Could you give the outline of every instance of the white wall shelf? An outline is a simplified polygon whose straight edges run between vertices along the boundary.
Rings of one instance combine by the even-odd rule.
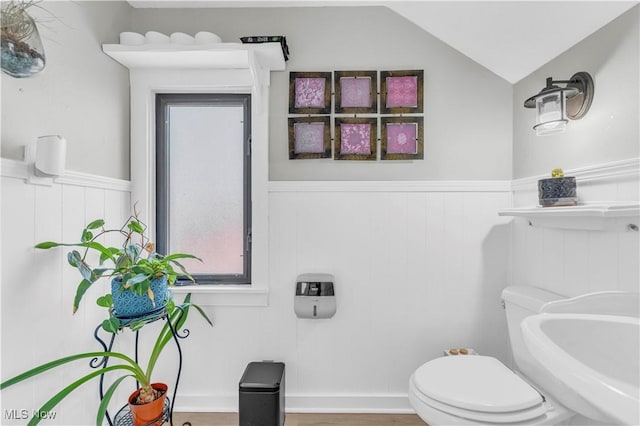
[[[280,43],[243,44],[239,43],[214,43],[216,44],[196,45],[162,44],[148,45],[136,45],[106,44],[102,46],[103,52],[128,68],[200,69],[244,69],[251,68],[254,54],[259,64],[272,71],[285,71],[285,62]]]
[[[592,204],[564,207],[525,207],[504,209],[498,212],[500,216],[522,217],[528,219],[530,225],[542,227],[568,229],[614,231],[638,231],[640,224],[640,203],[635,202],[627,203]]]

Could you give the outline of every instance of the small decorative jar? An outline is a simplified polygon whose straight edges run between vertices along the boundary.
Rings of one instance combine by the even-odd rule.
[[[538,182],[538,192],[539,204],[543,207],[574,206],[577,205],[577,200],[576,181],[575,177],[565,177],[561,169],[553,169],[551,178],[541,179]]]

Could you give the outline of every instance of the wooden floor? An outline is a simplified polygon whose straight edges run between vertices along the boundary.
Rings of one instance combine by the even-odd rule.
[[[424,426],[426,425],[418,416],[409,414],[304,414],[288,413],[285,418],[285,426]],[[238,413],[176,413],[173,414],[173,426],[238,426]]]

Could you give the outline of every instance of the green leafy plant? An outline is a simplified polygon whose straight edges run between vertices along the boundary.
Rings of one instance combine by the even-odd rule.
[[[96,416],[96,425],[101,425],[107,411],[109,403],[120,384],[128,377],[132,377],[140,383],[141,394],[150,395],[152,399],[156,397],[151,387],[153,371],[160,356],[167,344],[173,337],[172,328],[176,331],[182,328],[187,319],[190,308],[195,308],[208,323],[213,326],[212,322],[203,310],[197,305],[190,302],[191,294],[187,294],[182,304],[178,306],[171,301],[166,308],[167,315],[166,322],[157,337],[145,368],[123,353],[110,351],[85,352],[65,357],[43,364],[7,380],[0,384],[1,390],[23,381],[72,362],[85,359],[102,359],[102,367],[74,381],[51,397],[36,413],[30,420],[28,425],[36,425],[42,420],[37,413],[48,413],[61,401],[82,385],[105,374],[113,372],[124,373],[115,379],[107,389],[100,403]],[[108,365],[109,360],[120,361],[113,365]]]
[[[551,172],[551,177],[554,178],[560,177],[564,177],[564,173],[562,169],[560,168],[554,168]]]
[[[76,312],[83,297],[87,290],[99,279],[105,277],[121,278],[120,285],[120,291],[128,290],[140,295],[147,294],[150,300],[154,300],[151,284],[151,280],[163,276],[167,277],[169,285],[173,285],[178,276],[185,276],[193,281],[193,277],[180,262],[181,259],[191,259],[202,260],[193,255],[184,253],[164,255],[155,252],[155,246],[145,234],[146,226],[137,218],[139,213],[135,212],[120,229],[105,229],[105,220],[101,219],[94,220],[83,228],[79,242],[73,243],[64,243],[48,241],[37,244],[34,248],[41,249],[49,249],[62,246],[75,247],[79,249],[70,251],[67,256],[68,263],[80,272],[82,279],[78,285],[73,303],[73,312]],[[124,240],[122,247],[108,247],[99,242],[103,235],[117,232],[123,236]],[[94,266],[90,265],[87,259],[88,254],[93,251],[99,254],[98,265]],[[106,299],[99,299],[98,304],[105,307]]]

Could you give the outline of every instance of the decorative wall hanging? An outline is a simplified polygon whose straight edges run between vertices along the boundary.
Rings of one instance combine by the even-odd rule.
[[[27,9],[37,3],[36,1],[11,1],[3,4],[1,14],[1,63],[2,71],[13,77],[20,78],[29,77],[42,71],[46,63],[44,49],[35,23],[32,17],[27,13]]]
[[[296,114],[329,114],[331,111],[331,96],[332,76],[332,72],[291,72],[289,83],[289,113]]]
[[[311,117],[289,118],[288,123],[289,147],[289,159],[306,159],[331,158],[330,116],[324,116],[322,117]]]
[[[377,118],[335,118],[334,155],[334,159],[339,160],[371,160],[375,161],[377,157]]]
[[[423,138],[424,132],[423,117],[381,117],[381,160],[408,160],[423,159],[424,153],[424,147]]]
[[[289,114],[307,115],[307,117],[289,117],[288,125],[289,159],[308,159],[331,158],[331,147],[333,144],[333,160],[377,161],[377,146],[380,139],[382,160],[419,160],[424,158],[424,121],[423,114],[424,70],[379,71],[366,71],[303,72],[290,72],[289,83]],[[358,117],[357,114],[367,114],[369,117]],[[333,117],[334,123],[333,129],[330,124]],[[380,80],[380,91],[376,90]],[[334,97],[332,110],[332,88]]]
[[[360,113],[377,113],[377,71],[334,71],[335,91],[335,113],[349,113],[353,114]]]
[[[423,113],[423,70],[405,70],[403,71],[380,71],[380,87],[381,105],[380,109],[382,114]]]

